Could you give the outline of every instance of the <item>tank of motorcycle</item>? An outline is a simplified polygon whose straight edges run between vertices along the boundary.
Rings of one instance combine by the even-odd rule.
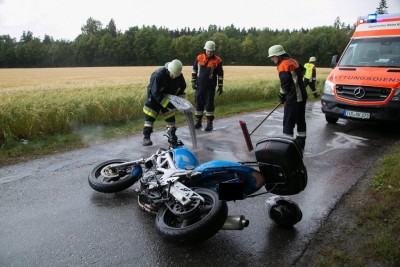
[[[201,175],[196,176],[196,178],[189,182],[188,186],[209,188],[219,193],[220,199],[231,200],[242,199],[248,195],[252,194],[260,189],[265,183],[263,175],[258,171],[250,166],[246,166],[237,162],[218,160],[204,163],[196,167],[193,171],[197,172]]]
[[[193,169],[199,165],[199,163],[196,157],[189,149],[185,148],[175,148],[177,149],[173,149],[173,158],[176,168],[189,170]]]

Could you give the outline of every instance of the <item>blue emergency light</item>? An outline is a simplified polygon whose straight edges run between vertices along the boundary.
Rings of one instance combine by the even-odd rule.
[[[377,14],[369,14],[367,17],[367,23],[373,23],[377,22]]]

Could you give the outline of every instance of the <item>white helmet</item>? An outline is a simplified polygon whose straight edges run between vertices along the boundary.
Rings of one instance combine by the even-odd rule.
[[[316,59],[313,55],[311,58],[310,56],[309,62],[316,62]]]
[[[215,42],[211,41],[207,41],[205,44],[204,49],[210,51],[215,51]]]
[[[282,46],[280,45],[274,45],[269,48],[268,53],[269,54],[268,57],[276,56],[280,56],[281,55],[286,54],[286,53]]]
[[[182,71],[182,64],[180,60],[176,59],[175,59],[168,63],[168,71],[173,75],[176,77],[180,76]]]

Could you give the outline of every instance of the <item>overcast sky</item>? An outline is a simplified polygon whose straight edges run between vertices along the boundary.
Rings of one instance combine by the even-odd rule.
[[[116,22],[117,29],[123,32],[134,26],[150,26],[165,27],[172,30],[187,27],[197,29],[201,27],[207,29],[209,25],[215,25],[223,27],[233,25],[237,28],[247,28],[254,27],[258,29],[269,28],[274,30],[290,29],[309,29],[320,26],[332,26],[337,17],[346,24],[353,25],[358,16],[376,12],[380,0],[246,0],[226,0],[204,1],[182,0],[115,0],[111,1],[95,0],[0,0],[0,35],[8,35],[19,40],[24,31],[31,31],[35,37],[43,38],[45,33],[57,40],[63,39],[73,41],[81,32],[81,28],[90,17],[101,22],[104,28],[112,18]],[[388,13],[400,13],[400,0],[387,0]]]

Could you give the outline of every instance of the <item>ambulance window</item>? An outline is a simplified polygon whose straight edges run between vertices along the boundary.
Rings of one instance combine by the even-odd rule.
[[[348,47],[345,52],[341,60],[338,65],[341,66],[349,66],[372,67],[400,67],[400,37],[382,37],[376,38],[353,39]]]
[[[349,66],[353,64],[354,52],[356,45],[357,44],[350,44],[346,50],[339,64],[341,66]]]

